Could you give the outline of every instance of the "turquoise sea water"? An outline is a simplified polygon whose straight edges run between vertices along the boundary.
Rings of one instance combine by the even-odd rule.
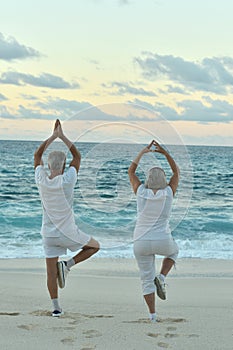
[[[220,258],[233,259],[233,147],[185,146],[168,146],[169,150],[174,156],[181,169],[181,180],[178,192],[175,198],[171,220],[173,235],[179,245],[181,257]],[[138,145],[81,143],[77,145],[82,153],[82,161],[74,197],[74,208],[78,226],[100,241],[102,248],[98,254],[101,257],[120,257],[129,258],[133,257],[132,248],[132,238],[136,215],[136,204],[135,197],[129,185],[127,170],[130,163],[142,146]],[[1,258],[43,257],[43,250],[41,244],[40,228],[42,216],[41,205],[37,188],[34,181],[33,154],[39,143],[27,141],[0,141],[0,254]],[[145,171],[153,165],[163,166],[169,178],[170,173],[167,164],[161,155],[145,155],[138,170],[139,178],[144,181],[145,177]],[[57,143],[52,146],[62,148],[61,144]]]

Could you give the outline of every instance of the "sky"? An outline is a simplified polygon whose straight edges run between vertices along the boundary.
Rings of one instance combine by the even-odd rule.
[[[233,23],[232,18],[233,4],[231,0],[91,0],[39,0],[5,0],[1,2],[0,23],[0,139],[39,140],[47,138],[51,133],[55,119],[59,118],[67,135],[74,140],[87,141],[110,141],[148,142],[153,138],[165,143],[233,146],[233,47],[232,43]]]

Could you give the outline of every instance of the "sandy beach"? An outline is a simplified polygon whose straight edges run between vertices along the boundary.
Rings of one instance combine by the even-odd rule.
[[[0,346],[1,350],[42,349],[115,350],[151,349],[228,350],[232,349],[233,339],[233,269],[231,260],[222,260],[178,259],[177,269],[173,271],[167,279],[167,301],[157,300],[157,310],[159,322],[152,324],[147,321],[147,309],[142,298],[140,281],[135,260],[94,258],[73,268],[68,278],[66,288],[60,291],[61,303],[65,313],[61,318],[54,318],[50,317],[51,307],[46,285],[45,263],[43,259],[12,259],[0,260],[1,280],[1,298],[0,321],[1,333]],[[155,266],[159,267],[160,262],[158,258]]]

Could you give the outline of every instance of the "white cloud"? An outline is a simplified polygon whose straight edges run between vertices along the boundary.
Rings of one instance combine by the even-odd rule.
[[[215,100],[208,97],[204,97],[203,99],[206,103],[205,104],[199,100],[184,100],[176,104],[177,110],[162,103],[151,104],[147,102],[138,99],[134,99],[131,103],[137,104],[139,108],[145,108],[153,112],[160,117],[172,121],[195,121],[199,123],[209,123],[213,122],[228,123],[233,121],[233,105],[228,102],[224,100]],[[176,111],[179,110],[179,112]]]
[[[0,93],[0,102],[3,101],[7,100],[7,96],[6,98],[3,94]]]
[[[86,101],[79,101],[56,98],[49,98],[43,101],[34,100],[33,98],[29,98],[31,103],[30,108],[20,105],[15,112],[10,111],[8,107],[1,105],[0,112],[0,117],[11,119],[36,119],[53,120],[57,118],[63,119],[83,120],[87,121],[138,122],[147,122],[163,120],[172,121],[193,121],[204,124],[213,123],[229,123],[233,121],[233,105],[226,100],[212,99],[206,95],[200,100],[194,100],[188,99],[177,102],[174,108],[163,103],[157,102],[153,104],[139,99],[135,99],[122,104],[112,104],[100,106],[96,106]]]
[[[40,57],[41,55],[38,51],[30,47],[20,44],[15,38],[11,37],[5,37],[1,32],[0,34],[0,59],[4,60],[9,61],[17,59],[22,59],[29,58]]]
[[[133,112],[136,112],[135,107],[125,104],[116,104],[104,105],[105,108],[101,108],[104,106],[95,106],[86,101],[81,102],[56,98],[49,98],[44,102],[40,102],[36,101],[33,105],[33,99],[30,99],[32,103],[29,109],[23,105],[19,105],[16,111],[12,112],[5,106],[1,106],[0,113],[0,118],[9,119],[30,119],[53,120],[59,118],[69,120],[102,121],[120,122],[139,121],[151,121],[151,117]],[[124,106],[125,111],[122,115],[122,106]]]
[[[43,110],[50,110],[54,112],[62,114],[67,116],[71,116],[79,112],[88,108],[92,107],[92,105],[88,102],[80,102],[73,100],[69,100],[57,98],[48,98],[46,102],[41,102],[41,101],[36,103],[36,106],[42,109]]]
[[[18,85],[18,86],[27,84],[28,85],[36,86],[41,87],[45,87],[55,89],[72,89],[79,88],[80,86],[77,82],[73,83],[70,83],[66,81],[61,77],[57,76],[47,73],[42,73],[38,76],[34,76],[30,74],[21,73],[13,71],[9,71],[4,73],[0,76],[0,82],[1,84],[5,84]]]
[[[26,100],[35,100],[33,101],[38,100],[38,97],[36,96],[31,95],[27,94],[21,94],[22,98]]]
[[[233,87],[233,59],[230,57],[222,57],[204,58],[201,62],[187,61],[180,57],[176,57],[171,55],[164,55],[154,54],[150,52],[143,52],[141,57],[134,58],[142,70],[143,77],[149,80],[169,80],[177,84],[179,84],[190,91],[207,91],[222,94],[227,93],[227,88]]]
[[[172,93],[180,94],[184,95],[185,94],[189,94],[184,88],[176,85],[167,84],[166,87],[166,89],[162,90],[164,89],[159,89],[159,92],[163,94]]]
[[[3,105],[0,105],[0,118],[9,119],[15,119],[15,115],[13,115],[13,114],[9,112],[7,107]]]
[[[112,92],[113,95],[121,95],[130,94],[135,95],[148,96],[153,97],[157,95],[152,91],[149,91],[142,88],[134,87],[132,83],[130,84],[126,82],[119,82],[115,81],[108,84],[102,84],[102,86],[109,89],[116,88],[117,88],[117,91]]]

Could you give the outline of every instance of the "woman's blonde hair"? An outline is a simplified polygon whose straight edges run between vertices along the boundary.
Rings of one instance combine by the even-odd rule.
[[[145,187],[153,190],[164,189],[167,185],[166,177],[165,173],[163,169],[158,167],[153,167],[148,171],[147,176],[145,183]]]
[[[60,151],[54,151],[50,153],[49,152],[48,159],[48,163],[50,170],[63,170],[63,169],[65,165],[66,160],[66,156],[64,152]]]

